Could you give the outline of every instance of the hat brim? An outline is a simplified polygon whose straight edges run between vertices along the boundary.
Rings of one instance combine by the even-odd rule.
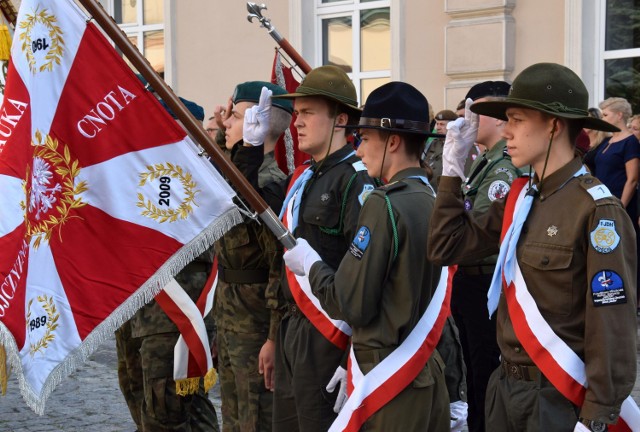
[[[550,116],[581,121],[584,128],[609,132],[619,132],[620,130],[615,126],[602,120],[580,114],[561,112],[550,109],[543,108],[540,103],[534,101],[506,99],[501,101],[492,101],[476,102],[470,107],[471,111],[477,114],[495,118],[502,120],[507,121],[506,110],[509,108],[521,108],[530,109],[546,113]]]
[[[374,129],[383,131],[403,134],[407,133],[408,134],[420,135],[426,138],[444,138],[447,136],[444,134],[440,134],[424,131],[413,129],[391,128],[387,128],[378,126],[364,125],[336,125],[336,127],[356,129]]]

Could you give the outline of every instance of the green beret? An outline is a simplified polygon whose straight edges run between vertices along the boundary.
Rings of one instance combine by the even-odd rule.
[[[265,87],[272,91],[272,95],[275,96],[286,94],[286,90],[279,86],[269,82],[257,81],[249,81],[237,85],[234,91],[232,98],[233,103],[246,102],[258,103],[262,88]],[[272,106],[279,108],[289,113],[293,113],[293,106],[291,100],[271,98]]]

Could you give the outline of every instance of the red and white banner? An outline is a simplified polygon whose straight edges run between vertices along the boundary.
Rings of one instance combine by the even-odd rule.
[[[344,431],[357,432],[368,419],[407,387],[416,378],[431,356],[440,339],[445,322],[450,313],[450,303],[452,280],[458,266],[442,267],[439,283],[425,312],[407,338],[388,356],[365,375],[361,372],[352,346],[350,352],[348,374],[348,389],[349,397],[329,431],[334,432]]]
[[[0,320],[0,344],[4,346],[27,403],[38,413],[43,413],[45,400],[57,384],[77,367],[108,335],[145,303],[151,300],[181,269],[242,218],[232,201],[234,193],[207,161],[197,156],[197,148],[186,138],[186,134],[139,81],[88,17],[70,0],[23,0],[17,22],[4,100],[0,115]]]

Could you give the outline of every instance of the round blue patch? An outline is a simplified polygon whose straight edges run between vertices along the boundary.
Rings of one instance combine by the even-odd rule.
[[[624,288],[624,283],[620,275],[611,270],[601,270],[594,275],[591,281],[591,287],[594,306],[601,306],[625,303],[627,302],[626,295]]]

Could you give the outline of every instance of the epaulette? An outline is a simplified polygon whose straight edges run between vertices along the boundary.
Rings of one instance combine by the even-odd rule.
[[[360,160],[355,161],[357,162],[352,163],[352,166],[356,172],[362,171],[366,171],[366,167],[362,161]]]
[[[611,203],[617,201],[608,188],[597,179],[589,175],[579,176],[580,182],[580,186],[590,195],[597,205]]]
[[[392,183],[386,184],[377,188],[376,190],[379,190],[385,193],[388,193],[395,190],[399,190],[404,188],[408,185],[407,184],[401,181],[397,181]]]

